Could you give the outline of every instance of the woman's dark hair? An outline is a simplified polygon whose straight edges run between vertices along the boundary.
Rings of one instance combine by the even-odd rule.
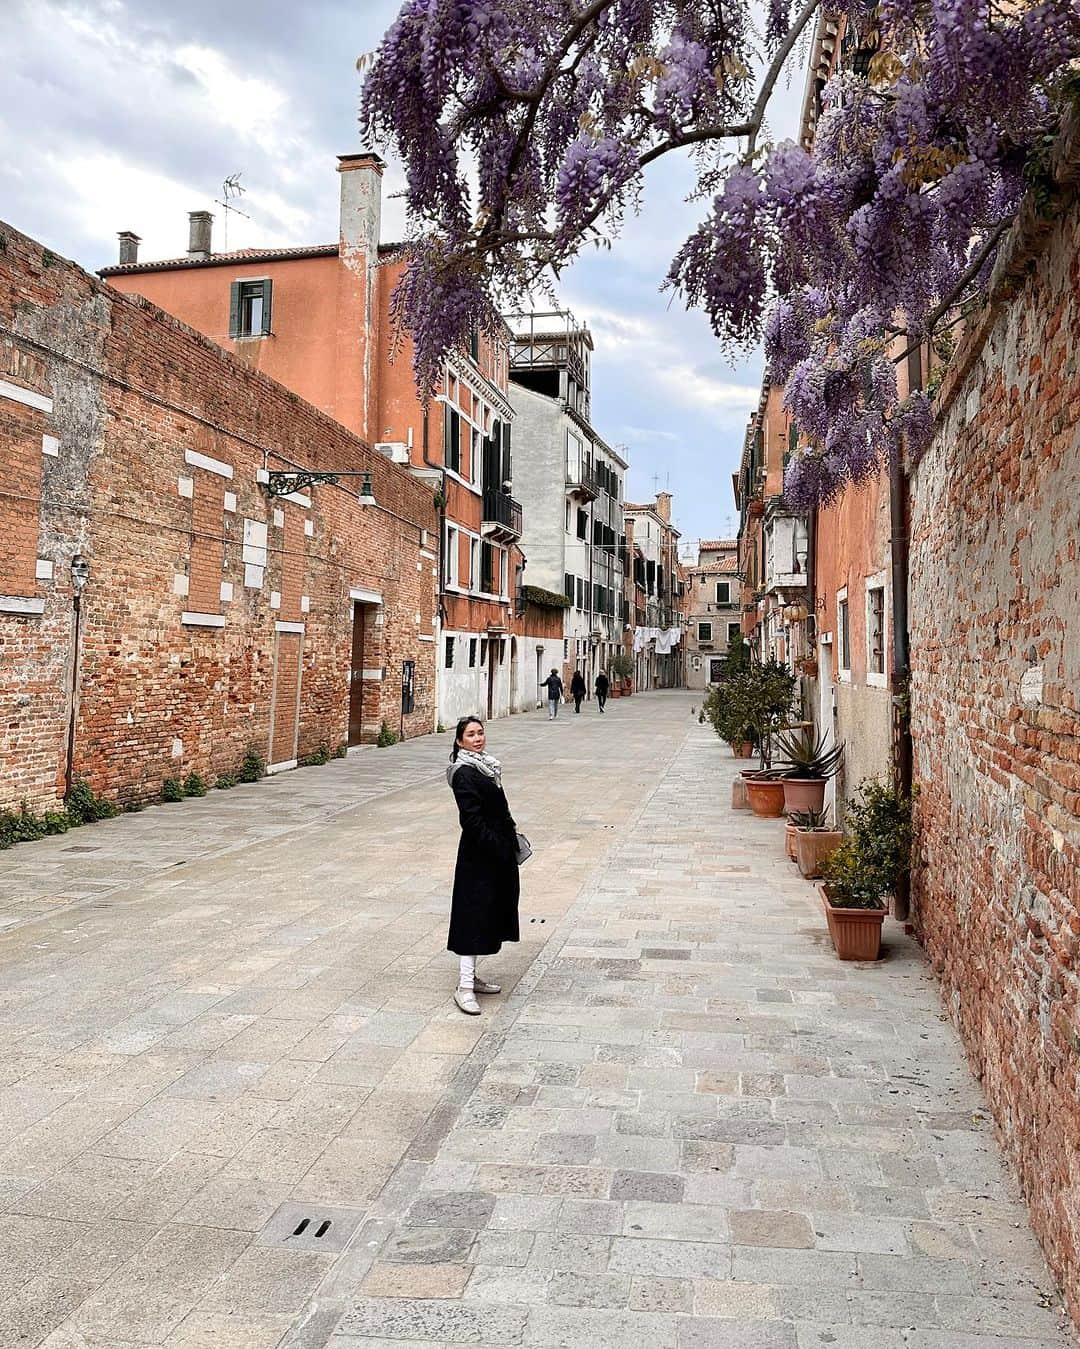
[[[455,732],[454,743],[450,756],[451,759],[456,761],[460,745],[461,738],[465,730],[470,724],[475,723],[483,727],[484,723],[480,717],[473,715],[469,715],[459,719],[457,723]]]

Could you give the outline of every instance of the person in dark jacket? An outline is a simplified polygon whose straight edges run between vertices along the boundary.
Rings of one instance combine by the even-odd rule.
[[[586,696],[587,688],[584,678],[580,670],[575,670],[571,680],[570,693],[574,701],[575,713],[579,714],[582,700]]]
[[[598,706],[600,713],[604,712],[606,703],[610,690],[610,683],[607,675],[602,669],[598,674],[595,681],[595,692]]]
[[[501,985],[480,979],[475,972],[479,956],[498,953],[504,941],[519,941],[518,901],[519,897],[518,846],[516,827],[501,785],[501,763],[486,751],[485,727],[479,718],[470,715],[459,720],[446,777],[457,802],[462,833],[457,854],[447,948],[460,957],[459,983],[455,994],[456,1005],[466,1014],[477,1015],[480,1011],[475,994],[499,994]]]
[[[559,706],[564,694],[564,686],[556,668],[552,668],[549,677],[541,683],[540,687],[546,690],[549,720],[556,719]]]

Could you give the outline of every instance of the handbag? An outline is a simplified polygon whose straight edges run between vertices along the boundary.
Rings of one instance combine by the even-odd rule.
[[[520,832],[516,832],[516,861],[519,866],[523,865],[532,855],[532,847],[527,837]]]

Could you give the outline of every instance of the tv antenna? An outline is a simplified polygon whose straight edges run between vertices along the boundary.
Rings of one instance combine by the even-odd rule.
[[[243,171],[238,171],[223,180],[222,189],[222,199],[215,199],[216,203],[224,208],[224,251],[228,252],[228,225],[230,213],[238,215],[246,219],[251,219],[250,215],[240,209],[235,203],[244,193],[246,189],[238,182]]]
[[[652,478],[654,490],[654,496],[659,493],[661,479],[659,474],[654,474]],[[664,491],[668,489],[670,482],[670,473],[664,475],[663,479]]]

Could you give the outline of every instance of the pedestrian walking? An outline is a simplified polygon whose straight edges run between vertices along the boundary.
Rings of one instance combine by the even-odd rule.
[[[461,1012],[476,1016],[481,1011],[475,994],[499,994],[501,986],[477,976],[478,957],[497,953],[504,941],[519,941],[518,901],[519,897],[519,839],[501,783],[502,769],[499,760],[486,751],[485,727],[479,718],[471,715],[458,721],[446,777],[458,805],[461,834],[456,863],[447,948],[459,956],[460,966],[455,1001]]]
[[[602,669],[598,674],[595,681],[595,691],[599,712],[604,714],[605,706],[610,690],[610,682],[606,673]]]
[[[581,703],[587,692],[587,687],[581,671],[576,669],[571,679],[570,694],[574,702],[574,709],[576,714],[580,714]]]
[[[541,687],[547,689],[548,719],[553,721],[557,717],[559,705],[564,695],[564,686],[556,668],[552,668],[551,672],[548,678],[542,682]]]

